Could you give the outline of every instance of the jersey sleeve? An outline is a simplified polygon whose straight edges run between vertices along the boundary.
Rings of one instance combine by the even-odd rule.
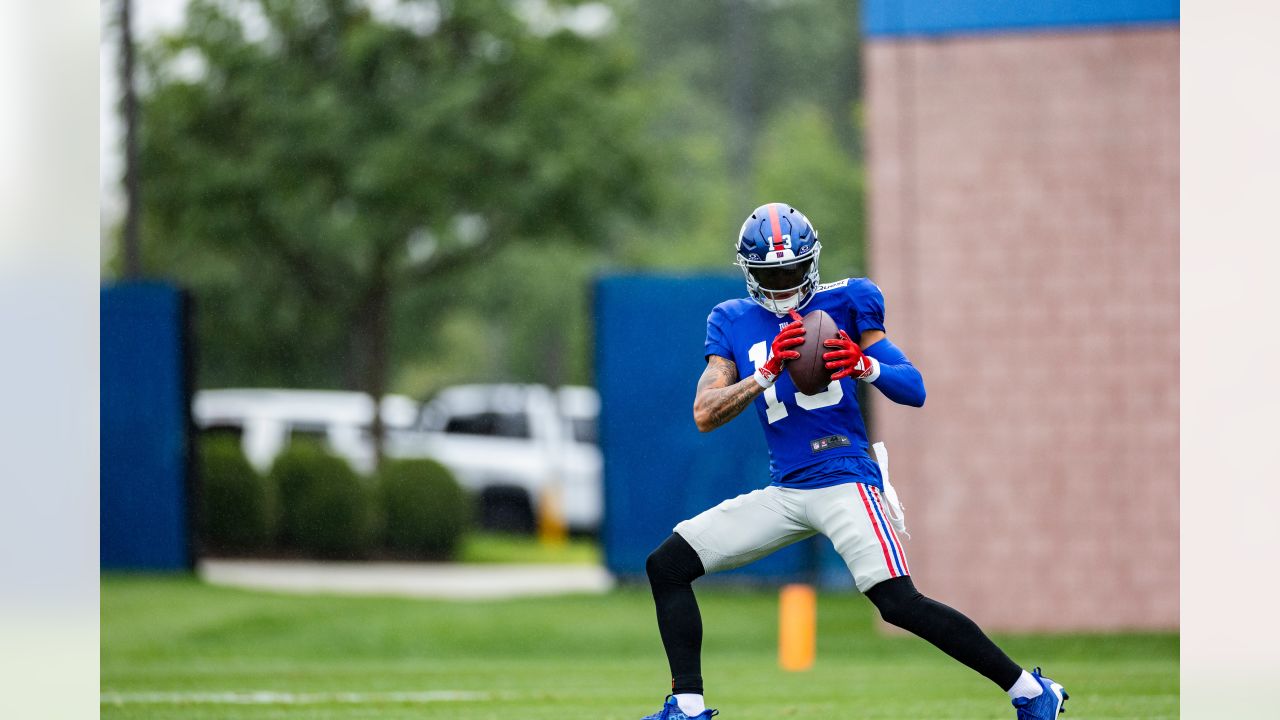
[[[722,306],[718,306],[713,309],[708,318],[707,327],[707,335],[705,343],[704,358],[711,355],[715,355],[729,359],[733,359],[729,334],[730,321]]]
[[[862,278],[855,281],[850,282],[848,286],[853,307],[858,335],[868,331],[875,330],[885,331],[884,319],[885,315],[884,297],[879,287],[868,279]]]

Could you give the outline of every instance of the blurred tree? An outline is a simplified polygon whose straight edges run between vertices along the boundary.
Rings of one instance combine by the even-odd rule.
[[[663,87],[662,103],[651,112],[649,128],[659,146],[670,148],[672,161],[661,169],[669,191],[664,198],[663,218],[677,222],[688,241],[657,259],[636,243],[621,249],[617,256],[624,264],[681,267],[696,265],[728,268],[734,235],[747,211],[765,201],[791,202],[808,214],[824,237],[824,276],[834,277],[863,271],[862,160],[861,130],[855,122],[861,92],[859,3],[842,0],[722,0],[692,3],[675,0],[647,0],[635,4],[627,22],[646,79]]]
[[[547,242],[531,254],[524,245],[512,244],[498,250],[482,264],[468,268],[438,285],[435,292],[419,293],[405,299],[409,304],[400,321],[411,324],[414,317],[427,314],[444,302],[436,293],[449,293],[448,301],[458,308],[447,314],[437,333],[415,333],[408,327],[394,335],[402,345],[396,353],[401,360],[394,386],[420,398],[446,385],[464,382],[526,381],[556,385],[586,383],[590,371],[589,284],[601,254],[566,242]]]
[[[137,98],[134,67],[135,46],[132,27],[132,0],[119,0],[118,16],[120,53],[119,76],[122,91],[120,110],[125,127],[124,150],[124,175],[123,180],[126,202],[122,239],[125,277],[135,280],[141,273],[141,256],[139,239],[140,185],[137,169],[138,154],[137,139]]]
[[[176,277],[196,291],[201,386],[367,387],[377,367],[384,387],[421,396],[449,384],[469,381],[590,382],[590,282],[603,268],[718,269],[730,274],[732,237],[746,211],[767,199],[794,202],[813,218],[824,238],[824,278],[863,272],[862,161],[856,117],[860,89],[857,4],[838,0],[719,0],[700,2],[606,0],[606,27],[577,34],[546,18],[601,9],[600,3],[479,0],[471,2],[326,2],[319,0],[195,0],[180,34],[145,47],[141,74],[143,171],[151,182],[145,204],[145,269]],[[118,255],[107,262],[107,273],[124,269]]]
[[[761,197],[795,203],[813,222],[819,233],[822,244],[821,268],[828,281],[865,272],[864,245],[864,190],[859,166],[839,142],[835,125],[819,106],[796,102],[788,112],[772,117],[756,149],[755,195]]]
[[[141,133],[141,170],[152,181],[144,201],[144,263],[188,283],[198,294],[203,384],[343,385],[381,396],[389,385],[394,329],[441,325],[444,312],[470,293],[456,281],[481,262],[535,257],[536,283],[488,271],[487,291],[503,298],[486,306],[502,313],[529,292],[556,292],[557,268],[542,255],[554,245],[557,259],[573,258],[573,247],[605,244],[653,205],[655,194],[636,93],[627,88],[629,57],[610,32],[583,35],[551,22],[563,5],[548,1],[532,20],[516,3],[494,0],[398,4],[389,16],[352,0],[192,0],[182,32],[146,48]],[[473,311],[478,335],[484,336],[485,321]],[[571,362],[544,356],[521,362]]]

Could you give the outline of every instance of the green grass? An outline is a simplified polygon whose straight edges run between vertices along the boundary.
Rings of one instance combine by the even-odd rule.
[[[442,702],[370,702],[293,705],[103,702],[102,718],[264,719],[281,718],[519,720],[582,718],[633,720],[656,710],[670,684],[647,590],[627,588],[608,595],[462,603],[383,598],[299,597],[209,587],[187,577],[106,576],[101,585],[103,694],[224,692],[369,693],[439,690],[488,692],[488,699]],[[729,720],[805,718],[876,719],[1013,718],[1006,697],[995,687],[914,637],[880,635],[874,628],[872,609],[859,595],[822,595],[819,604],[819,653],[813,671],[784,674],[776,665],[776,593],[705,590],[699,592],[706,627],[704,669],[709,701]],[[1042,664],[1071,691],[1069,719],[1178,718],[1178,637],[1173,634],[1004,636],[997,639],[1018,661]]]
[[[549,545],[539,542],[535,537],[528,535],[477,532],[467,535],[463,542],[458,560],[470,563],[547,563],[598,564],[602,561],[599,546],[594,540],[582,538],[571,538],[561,545]]]

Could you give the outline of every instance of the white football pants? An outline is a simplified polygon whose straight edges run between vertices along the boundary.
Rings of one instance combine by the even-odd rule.
[[[735,497],[675,526],[674,531],[686,540],[697,553],[707,574],[740,567],[793,543],[820,533],[829,538],[853,575],[857,588],[863,592],[884,580],[909,574],[905,551],[892,526],[879,490],[872,486],[851,482],[818,489],[796,489],[771,486]]]

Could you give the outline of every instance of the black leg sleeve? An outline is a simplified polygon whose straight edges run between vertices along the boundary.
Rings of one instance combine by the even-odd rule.
[[[646,568],[655,603],[660,634],[668,659],[672,676],[673,693],[703,693],[700,660],[702,637],[702,624],[699,610],[691,585],[692,581],[704,574],[703,565],[693,548],[679,535],[674,533],[647,557]]]
[[[1022,668],[1011,660],[973,621],[955,609],[926,597],[917,591],[908,575],[880,582],[864,594],[875,605],[886,622],[911,632],[934,645],[950,656],[986,677],[1007,691],[1012,687],[1022,673]]]

